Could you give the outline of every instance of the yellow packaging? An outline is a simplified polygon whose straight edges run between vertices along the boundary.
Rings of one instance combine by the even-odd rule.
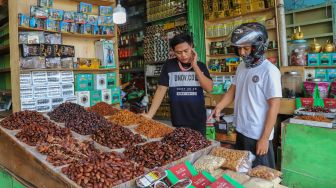
[[[219,5],[217,0],[214,0],[213,3],[213,12],[215,12],[219,11]]]
[[[224,18],[225,16],[225,11],[221,10],[223,11],[218,11],[217,14],[218,14],[217,17],[220,18]]]
[[[264,1],[257,1],[259,2],[255,2],[251,3],[251,11],[253,12],[265,9],[265,6]]]
[[[209,20],[213,20],[216,19],[216,15],[215,12],[211,12],[210,14],[209,12]]]
[[[242,6],[241,10],[242,14],[246,14],[251,12],[251,4],[249,3],[245,4],[242,4]]]
[[[233,16],[238,16],[242,14],[242,9],[240,8],[235,8],[233,11]]]
[[[99,69],[100,65],[100,60],[95,58],[77,58],[77,61],[75,65],[75,68],[80,69]]]

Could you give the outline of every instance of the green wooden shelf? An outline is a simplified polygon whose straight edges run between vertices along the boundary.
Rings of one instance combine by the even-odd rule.
[[[321,19],[312,21],[299,23],[287,25],[286,28],[289,28],[301,26],[310,25],[317,24],[325,22],[331,22],[334,20],[331,18],[327,18],[325,19]]]

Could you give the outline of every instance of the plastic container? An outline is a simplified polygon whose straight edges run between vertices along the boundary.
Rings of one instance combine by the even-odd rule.
[[[306,41],[307,40],[293,40],[291,43],[290,47],[289,45],[290,59],[290,66],[306,66],[307,64],[307,53],[308,47]]]
[[[302,82],[302,76],[296,71],[292,71],[288,72],[285,72],[281,79],[282,79],[282,93],[284,98],[296,98],[302,96],[301,84]]]

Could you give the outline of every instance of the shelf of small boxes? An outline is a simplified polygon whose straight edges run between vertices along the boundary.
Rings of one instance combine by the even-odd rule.
[[[88,3],[79,2],[78,7],[78,11],[66,11],[58,9],[53,9],[53,1],[38,1],[37,6],[32,5],[30,8],[30,16],[20,13],[18,14],[19,22],[18,20],[19,30],[33,30],[53,32],[58,32],[64,34],[64,36],[75,37],[103,38],[113,37],[114,31],[114,26],[112,16],[112,6],[98,6],[99,15],[92,14],[93,5]]]
[[[100,182],[110,187],[121,184],[126,187],[135,187],[135,179],[150,169],[157,167],[161,167],[167,169],[182,162],[187,161],[193,162],[201,156],[210,152],[214,147],[219,146],[218,142],[206,140],[201,134],[194,130],[183,128],[174,129],[161,123],[143,117],[126,110],[121,110],[113,109],[103,104],[99,104],[101,109],[95,107],[94,114],[91,109],[86,110],[82,107],[76,104],[70,103],[64,103],[51,112],[46,115],[31,111],[24,111],[18,112],[1,121],[0,131],[6,135],[7,140],[16,143],[15,146],[20,148],[25,159],[35,159],[33,160],[26,160],[26,163],[31,163],[28,168],[33,168],[44,169],[61,180],[62,182],[75,187],[79,186],[86,187],[92,184]],[[75,175],[80,168],[87,169],[90,165],[94,171],[99,170],[102,175],[97,180],[96,173],[88,173],[82,176]],[[114,169],[119,173],[106,173],[116,164],[110,161],[121,161],[120,168]],[[106,111],[106,107],[110,109],[109,117],[105,118],[99,114],[103,111]],[[50,173],[40,173],[49,175],[42,177],[49,180]],[[39,185],[40,182],[32,180],[34,185]],[[99,161],[105,165],[94,165]],[[154,157],[153,152],[159,152]],[[30,181],[29,177],[22,176]],[[110,160],[102,160],[106,157]],[[105,181],[98,180],[103,178]]]

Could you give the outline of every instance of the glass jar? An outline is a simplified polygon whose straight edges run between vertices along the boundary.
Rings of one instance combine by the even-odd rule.
[[[307,64],[307,51],[308,47],[306,41],[307,40],[293,40],[291,43],[290,47],[289,45],[290,59],[290,66],[306,66]]]
[[[283,98],[296,98],[302,96],[301,83],[302,85],[302,78],[300,74],[296,71],[291,71],[289,72],[285,72],[281,79],[282,79],[282,90]]]

